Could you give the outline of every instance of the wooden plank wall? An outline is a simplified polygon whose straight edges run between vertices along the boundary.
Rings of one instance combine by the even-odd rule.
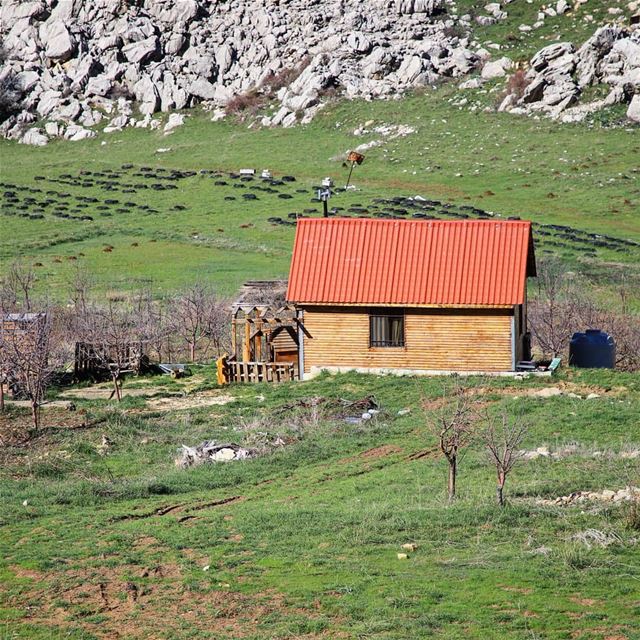
[[[312,337],[304,339],[305,373],[313,367],[344,367],[471,371],[508,371],[512,369],[511,320],[513,309],[408,309],[405,316],[405,346],[400,348],[369,348],[369,316],[367,308],[331,307],[304,307],[304,325]]]

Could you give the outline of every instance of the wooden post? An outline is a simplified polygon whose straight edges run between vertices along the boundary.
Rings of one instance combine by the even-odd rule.
[[[237,313],[237,310],[234,314],[231,324],[231,352],[234,357],[237,357],[237,321],[235,313]]]
[[[262,317],[258,315],[255,322],[254,355],[254,360],[259,362],[263,360],[262,353],[262,334],[263,322]]]
[[[243,359],[246,363],[251,360],[251,325],[248,316],[245,320],[245,334],[243,348]]]

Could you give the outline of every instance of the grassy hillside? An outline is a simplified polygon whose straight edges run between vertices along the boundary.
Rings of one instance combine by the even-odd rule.
[[[1,451],[0,617],[3,638],[230,638],[270,639],[279,638],[501,638],[512,640],[538,638],[638,639],[638,519],[627,506],[603,502],[548,507],[536,501],[584,490],[618,489],[639,481],[639,458],[624,457],[639,446],[640,387],[636,376],[603,372],[564,373],[558,380],[476,380],[474,394],[490,412],[503,407],[531,425],[525,448],[549,447],[553,452],[575,443],[566,457],[522,461],[507,482],[508,507],[500,509],[493,502],[494,474],[479,443],[472,446],[460,465],[459,498],[452,507],[445,502],[446,466],[426,428],[422,404],[430,411],[442,405],[442,380],[341,376],[279,386],[213,388],[211,371],[201,371],[193,378],[177,382],[143,379],[125,386],[126,400],[118,407],[105,401],[97,388],[64,392],[77,406],[75,413],[53,404],[44,412],[48,428],[24,446],[15,432],[28,418],[26,409],[16,408],[0,419]],[[207,439],[253,445],[279,437],[287,444],[253,460],[179,470],[171,462],[181,443],[193,445]],[[372,393],[383,411],[371,421],[353,425],[344,421],[337,398],[353,400]],[[552,384],[564,394],[543,399],[535,395]],[[396,556],[406,542],[418,545],[405,561]],[[301,406],[299,399],[326,398],[316,409]],[[97,453],[103,434],[111,441],[105,456]]]
[[[55,142],[39,149],[2,141],[2,230],[0,241],[0,267],[20,256],[33,265],[49,291],[57,291],[76,265],[93,273],[105,291],[151,283],[163,292],[202,277],[230,294],[247,278],[286,276],[294,231],[293,214],[318,215],[314,186],[327,174],[343,185],[348,174],[340,159],[346,150],[378,139],[382,144],[366,151],[366,162],[354,171],[356,190],[334,196],[330,206],[342,207],[339,215],[394,215],[407,218],[416,213],[451,219],[460,215],[475,217],[481,211],[530,219],[543,224],[565,225],[572,229],[536,228],[538,254],[557,253],[588,273],[605,273],[608,280],[621,273],[637,279],[640,248],[623,242],[640,240],[637,211],[640,200],[637,128],[609,128],[599,123],[569,125],[484,111],[484,106],[494,105],[501,86],[459,93],[451,84],[392,102],[338,103],[327,108],[312,124],[287,130],[251,128],[234,120],[212,123],[206,113],[193,111],[184,126],[168,136],[144,130],[128,130],[77,143]],[[289,174],[297,179],[264,191],[262,182],[242,183],[227,175],[244,167],[269,168],[276,178]],[[368,131],[381,124],[407,125],[416,131],[403,138],[372,132],[358,137],[352,132],[366,123]],[[424,209],[378,200],[417,194],[433,202]],[[586,233],[606,234],[610,239],[591,238]],[[196,173],[176,176],[174,170]],[[456,106],[466,96],[468,104]],[[246,192],[258,199],[244,199]]]

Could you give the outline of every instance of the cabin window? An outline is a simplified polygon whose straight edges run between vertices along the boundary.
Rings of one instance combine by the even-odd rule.
[[[389,310],[377,310],[370,312],[370,347],[404,347],[404,312],[391,309]]]

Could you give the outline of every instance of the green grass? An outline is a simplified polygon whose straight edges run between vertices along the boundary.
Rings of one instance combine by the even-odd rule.
[[[413,125],[417,132],[368,151],[365,163],[354,171],[355,192],[337,195],[330,204],[347,208],[357,203],[369,208],[375,198],[419,195],[456,206],[472,206],[507,216],[515,216],[638,241],[640,234],[636,213],[640,196],[635,158],[640,152],[636,129],[606,128],[599,125],[569,125],[483,111],[483,105],[495,103],[500,86],[460,94],[450,85],[395,101],[337,103],[329,106],[312,124],[287,130],[247,128],[246,124],[233,122],[211,123],[207,114],[192,110],[186,124],[172,135],[133,129],[77,143],[53,142],[43,149],[2,141],[2,182],[10,184],[66,192],[74,196],[118,199],[110,217],[102,217],[93,203],[81,212],[95,217],[93,222],[54,218],[49,209],[40,221],[18,216],[30,207],[3,205],[0,267],[19,257],[34,264],[42,285],[61,298],[70,273],[78,266],[93,274],[101,290],[154,286],[159,295],[202,277],[226,293],[233,293],[245,279],[287,276],[294,228],[269,224],[267,218],[321,207],[310,201],[314,187],[324,175],[332,175],[338,185],[345,182],[347,169],[332,157],[379,136],[353,136],[353,130],[367,121]],[[62,174],[116,170],[128,163],[156,168],[188,170],[237,170],[246,166],[271,169],[275,175],[293,174],[298,181],[280,189],[294,198],[286,200],[257,191],[258,201],[245,202],[239,196],[245,190],[214,186],[211,176],[196,175],[176,182],[178,190],[157,192],[149,189],[133,194],[106,191],[98,186],[86,188],[35,180],[36,175],[56,180]],[[638,248],[630,248],[627,253],[598,248],[590,255],[582,245],[537,235],[538,256],[554,252],[588,274],[604,268],[609,282],[624,273],[633,281],[638,279]],[[130,207],[126,213],[114,212],[127,201],[157,209],[154,215]],[[451,106],[464,94],[481,106],[477,111]],[[155,149],[169,147],[171,151],[160,155]],[[173,211],[175,204],[187,207],[185,211]],[[238,196],[235,201],[224,200],[229,195]]]
[[[119,632],[128,637],[191,638],[451,638],[568,638],[579,632],[587,638],[639,638],[637,589],[639,574],[637,532],[629,528],[623,507],[593,504],[562,508],[539,507],[534,498],[637,484],[639,460],[590,456],[590,451],[616,452],[640,445],[637,424],[640,390],[637,376],[607,372],[567,373],[553,382],[583,394],[594,389],[602,395],[591,401],[562,396],[544,400],[527,397],[526,392],[550,381],[478,380],[492,409],[502,405],[532,424],[525,448],[579,443],[584,453],[556,461],[541,459],[519,463],[507,483],[508,506],[501,510],[493,504],[494,475],[479,444],[471,447],[462,459],[457,503],[445,505],[446,462],[436,455],[409,461],[409,454],[435,446],[426,430],[419,400],[440,398],[443,380],[344,375],[288,385],[230,387],[235,401],[224,406],[162,413],[144,412],[141,398],[129,399],[124,407],[77,400],[78,411],[87,410],[90,429],[64,429],[64,414],[49,414],[56,424],[26,448],[5,448],[0,483],[3,504],[0,539],[4,637],[56,638],[63,637],[94,638]],[[258,459],[182,471],[171,462],[179,445],[209,439],[248,442],[256,431],[287,436],[290,445]],[[281,408],[300,397],[356,398],[373,393],[384,409],[379,418],[357,426],[323,417],[316,421],[306,410]],[[571,537],[589,528],[618,534],[623,543],[589,550]],[[114,444],[106,458],[98,455],[95,448],[104,432]],[[406,541],[419,547],[405,562],[395,557]],[[156,510],[172,506],[178,508],[159,516]],[[210,504],[228,498],[236,498],[227,504]],[[411,413],[397,416],[407,406]]]

